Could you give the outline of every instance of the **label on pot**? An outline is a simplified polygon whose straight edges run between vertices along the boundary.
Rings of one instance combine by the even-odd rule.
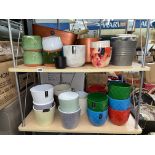
[[[44,69],[42,68],[37,68],[37,72],[44,72]]]

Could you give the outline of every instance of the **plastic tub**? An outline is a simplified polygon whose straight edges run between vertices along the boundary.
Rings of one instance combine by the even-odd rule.
[[[43,110],[37,110],[33,107],[35,119],[37,124],[43,126],[49,125],[52,124],[52,123],[54,119],[55,109],[55,104],[52,108]]]
[[[131,90],[131,86],[129,84],[120,82],[111,82],[108,87],[109,92],[108,95],[110,97],[114,99],[122,100],[127,99],[130,97]]]
[[[109,107],[108,111],[109,115],[109,117],[112,123],[119,126],[124,125],[128,120],[130,113],[130,108],[127,110],[120,111],[116,110],[113,109]]]
[[[109,97],[109,105],[112,109],[117,110],[126,110],[131,106],[131,102],[130,98],[123,100],[121,100],[113,99]]]
[[[49,84],[41,84],[43,85],[39,85],[35,86],[30,89],[33,99],[33,100],[35,103],[40,104],[51,102],[53,99],[53,86]]]
[[[41,51],[42,47],[42,41],[40,36],[30,35],[24,35],[22,39],[22,46],[24,50],[30,50],[37,51]]]
[[[80,114],[82,115],[86,113],[87,109],[87,95],[89,95],[85,92],[83,91],[77,91],[77,92],[79,96],[79,104],[81,109],[81,113]]]
[[[60,108],[59,106],[58,108],[60,115],[61,121],[64,128],[69,129],[73,129],[77,127],[79,123],[80,119],[80,110],[81,112],[80,108],[76,111],[68,113],[69,112],[63,112]]]
[[[33,105],[34,109],[39,110],[49,109],[55,105],[54,100],[53,98],[53,100],[47,103],[43,103],[41,104],[35,103],[33,100]]]
[[[58,97],[60,106],[58,107],[62,110],[60,111],[67,112],[72,112],[76,111],[80,108],[79,103],[79,97],[78,93],[72,92],[63,92],[65,93],[61,93]]]
[[[88,108],[87,111],[88,118],[92,125],[97,126],[99,126],[104,125],[104,124],[106,121],[108,117],[108,109],[107,109],[102,112],[96,112]]]
[[[87,100],[88,106],[88,108],[92,110],[97,112],[101,112],[107,109],[108,107],[108,99],[107,95],[106,95],[102,93],[92,93],[88,94]]]
[[[66,58],[67,62],[67,66],[72,67],[79,67],[84,65],[85,63],[86,56],[85,55],[85,45],[70,45],[66,46],[63,46],[63,51],[64,55]]]

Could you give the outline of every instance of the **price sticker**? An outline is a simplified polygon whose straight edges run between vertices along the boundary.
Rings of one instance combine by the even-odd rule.
[[[37,72],[43,72],[43,68],[37,68]]]

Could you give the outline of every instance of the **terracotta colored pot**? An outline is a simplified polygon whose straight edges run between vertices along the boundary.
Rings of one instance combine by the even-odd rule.
[[[75,44],[75,43],[77,39],[77,35],[73,33],[60,30],[56,29],[43,26],[37,25],[38,24],[33,24],[33,34],[38,35],[42,37],[46,37],[51,36],[51,33],[55,34],[55,35],[60,37],[62,41],[63,45],[70,45]]]
[[[109,115],[109,117],[112,123],[119,126],[124,125],[128,120],[130,113],[130,108],[127,110],[120,111],[116,110],[114,110],[109,107],[108,109]]]
[[[86,45],[86,62],[89,63],[91,62],[91,60],[90,56],[91,50],[90,46],[91,42],[94,42],[99,40],[99,38],[80,38],[82,39],[78,39],[78,44],[81,45]]]

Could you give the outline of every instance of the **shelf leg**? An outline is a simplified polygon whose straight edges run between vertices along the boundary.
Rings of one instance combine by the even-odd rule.
[[[21,98],[20,94],[19,83],[18,79],[17,72],[15,72],[15,77],[17,90],[19,103],[21,116],[22,122],[22,126],[24,126],[23,112],[22,107]],[[15,57],[13,49],[13,44],[12,37],[11,26],[9,18],[8,20],[8,24],[9,34],[11,49],[13,61],[13,66],[16,67]]]
[[[135,128],[138,129],[139,117],[140,110],[140,106],[142,102],[142,90],[144,78],[144,71],[142,71],[140,72],[141,80],[140,86],[139,95],[138,106],[136,110],[136,117]]]

